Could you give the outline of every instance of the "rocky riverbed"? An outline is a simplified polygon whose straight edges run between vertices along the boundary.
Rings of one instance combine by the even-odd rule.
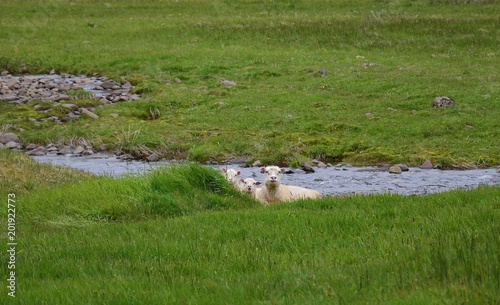
[[[68,122],[81,116],[86,115],[96,119],[98,117],[93,113],[94,107],[87,108],[79,107],[71,103],[72,100],[83,99],[92,99],[100,102],[102,106],[120,102],[140,100],[140,96],[130,92],[134,88],[129,82],[124,79],[117,81],[101,76],[88,76],[82,75],[78,76],[69,74],[57,74],[53,71],[46,75],[35,75],[13,76],[7,71],[0,72],[0,100],[12,104],[25,105],[33,101],[33,108],[40,113],[47,113],[55,106],[60,105],[66,108],[66,116],[47,116],[39,121],[50,121],[58,123]],[[30,118],[34,123],[38,123],[38,119]]]

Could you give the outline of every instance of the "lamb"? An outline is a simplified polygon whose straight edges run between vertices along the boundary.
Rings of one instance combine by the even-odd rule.
[[[320,198],[320,193],[317,191],[295,186],[290,186],[281,184],[281,174],[285,172],[286,168],[280,168],[276,166],[269,166],[265,167],[261,167],[261,173],[266,174],[265,178],[264,185],[257,194],[257,200],[264,204],[268,205],[273,203],[286,202],[303,199],[311,198],[313,199]]]
[[[262,189],[257,189],[257,186],[261,184],[261,182],[257,181],[252,178],[241,178],[240,181],[241,191],[250,195],[255,199],[257,199],[257,194]]]
[[[221,170],[224,175],[229,183],[233,185],[236,188],[240,190],[241,190],[241,188],[239,184],[240,180],[239,182],[238,176],[242,173],[239,171],[237,171],[233,169],[221,168]]]

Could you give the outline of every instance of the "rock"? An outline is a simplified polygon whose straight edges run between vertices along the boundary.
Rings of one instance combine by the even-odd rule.
[[[85,149],[82,145],[78,145],[73,152],[73,154],[77,155],[81,155],[85,150]]]
[[[127,161],[132,160],[135,158],[130,154],[124,154],[119,156],[116,158],[122,160]]]
[[[439,96],[434,99],[431,105],[431,107],[453,107],[455,106],[455,102],[450,98],[445,96]]]
[[[5,149],[5,145],[1,143],[0,144],[0,150],[3,149]]]
[[[40,146],[36,148],[28,151],[27,154],[31,156],[41,156],[46,155],[46,151],[45,147],[41,146]]]
[[[23,146],[19,143],[14,141],[10,141],[5,144],[5,148],[12,149],[21,149],[22,147]]]
[[[98,119],[100,117],[97,115],[85,108],[81,108],[81,113],[86,115],[94,119]]]
[[[93,153],[95,152],[91,149],[86,149],[82,154],[83,156],[87,156],[95,154]]]
[[[223,86],[231,88],[230,87],[236,86],[236,83],[232,81],[227,80],[223,80],[221,83]]]
[[[389,173],[394,174],[400,174],[402,173],[402,169],[398,166],[394,165],[390,167],[389,168]]]
[[[401,167],[399,168],[404,172],[409,171],[409,167],[405,164],[396,164],[395,166]]]
[[[115,113],[111,114],[112,117],[116,119],[120,118],[119,117],[119,115]]]
[[[100,84],[100,88],[101,87],[104,89],[111,89],[115,86],[117,85],[115,81],[111,80],[107,81],[104,81],[104,82]]]
[[[74,104],[64,103],[66,104],[62,104],[62,107],[69,109],[71,111],[78,111],[79,109],[80,108],[76,105]]]
[[[371,113],[366,113],[365,116],[367,119],[374,119],[374,115]]]
[[[433,167],[432,162],[431,164],[430,160],[426,160],[420,167],[422,169],[432,169]]]
[[[302,169],[303,170],[307,173],[313,173],[316,171],[306,162],[300,162],[300,165]]]
[[[5,77],[9,75],[9,72],[5,70],[6,71],[2,71],[0,74],[0,76]]]
[[[323,162],[319,161],[317,165],[317,167],[322,168],[327,168],[328,167],[327,164],[326,164]]]
[[[262,165],[261,161],[259,160],[255,160],[257,161],[253,162],[252,167],[261,167]]]
[[[20,140],[18,136],[12,133],[0,133],[0,143],[5,144],[10,143],[8,142],[12,142],[19,143],[20,141]]]
[[[500,172],[500,164],[499,166],[497,166],[496,170],[499,174]]]
[[[75,150],[71,147],[69,146],[65,146],[61,148],[60,148],[57,153],[59,155],[66,155],[73,154],[73,150]]]
[[[18,99],[18,96],[16,95],[10,94],[12,95],[0,95],[0,100],[8,102],[14,101]]]
[[[178,78],[174,78],[174,81],[177,83],[181,83],[182,81],[182,80]]]
[[[151,162],[155,162],[159,160],[160,158],[160,157],[157,153],[153,153],[147,157],[147,161]]]
[[[31,144],[28,144],[25,148],[27,151],[32,150],[38,147],[37,146],[37,145],[33,143],[29,143]]]
[[[49,74],[52,75],[56,74],[56,73],[55,69],[51,69],[53,70],[50,70]]]

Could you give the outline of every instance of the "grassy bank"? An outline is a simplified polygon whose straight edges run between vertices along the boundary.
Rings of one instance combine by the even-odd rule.
[[[0,102],[0,122],[25,129],[18,133],[25,143],[69,142],[82,137],[97,148],[104,143],[111,149],[143,155],[155,151],[166,157],[196,161],[239,159],[291,165],[314,157],[331,162],[345,161],[360,164],[374,164],[380,162],[404,162],[418,166],[425,158],[443,166],[492,166],[499,162],[499,103],[498,45],[500,6],[494,1],[288,1],[284,2],[170,1],[127,2],[119,1],[74,1],[70,3],[54,1],[6,1],[0,3],[0,43],[7,47],[0,49],[0,67],[15,73],[45,73],[54,68],[60,72],[89,75],[96,73],[117,79],[123,77],[133,83],[144,98],[139,102],[117,104],[96,110],[100,120],[85,118],[63,125],[48,122],[36,127],[28,118],[44,116],[35,112],[31,104],[19,107]],[[435,96],[448,95],[458,103],[454,109],[431,109],[430,104]],[[221,86],[222,78],[234,81],[238,84],[232,88]],[[158,109],[155,121],[150,119],[150,111]],[[374,115],[373,119],[365,118],[366,112]],[[324,68],[326,76],[319,75]]]
[[[185,165],[159,170],[146,176],[113,179],[105,177],[82,179],[79,175],[48,167],[18,168],[21,174],[31,171],[33,175],[59,176],[60,184],[38,185],[30,191],[16,191],[17,231],[16,265],[17,295],[16,299],[8,298],[6,284],[0,290],[0,302],[8,304],[287,304],[493,304],[499,303],[500,197],[500,188],[482,188],[470,191],[456,191],[430,196],[396,196],[386,195],[333,198],[264,207],[230,188],[219,172],[197,165]],[[12,192],[11,185],[0,184],[2,198]],[[25,156],[9,154],[1,157],[11,160],[27,161]],[[0,264],[7,267],[8,255],[4,250],[0,255]],[[1,212],[1,222],[7,224],[6,213]],[[21,183],[25,175],[19,175],[16,180]]]

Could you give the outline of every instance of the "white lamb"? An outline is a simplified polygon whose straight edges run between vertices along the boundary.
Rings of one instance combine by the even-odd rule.
[[[240,190],[241,190],[239,178],[238,176],[242,173],[239,171],[237,171],[233,169],[221,168],[221,170],[224,175],[229,183],[233,185],[236,188]]]
[[[281,175],[287,170],[284,168],[280,168],[276,166],[268,166],[266,167],[261,167],[261,173],[265,173],[265,178],[264,185],[257,194],[257,200],[267,205],[272,203],[285,202],[309,198],[320,198],[320,194],[318,191],[295,186],[290,186],[281,184]]]
[[[257,186],[261,184],[260,182],[255,180],[252,178],[241,178],[240,181],[241,191],[250,195],[255,199],[257,199],[257,194],[262,189],[258,189]]]

